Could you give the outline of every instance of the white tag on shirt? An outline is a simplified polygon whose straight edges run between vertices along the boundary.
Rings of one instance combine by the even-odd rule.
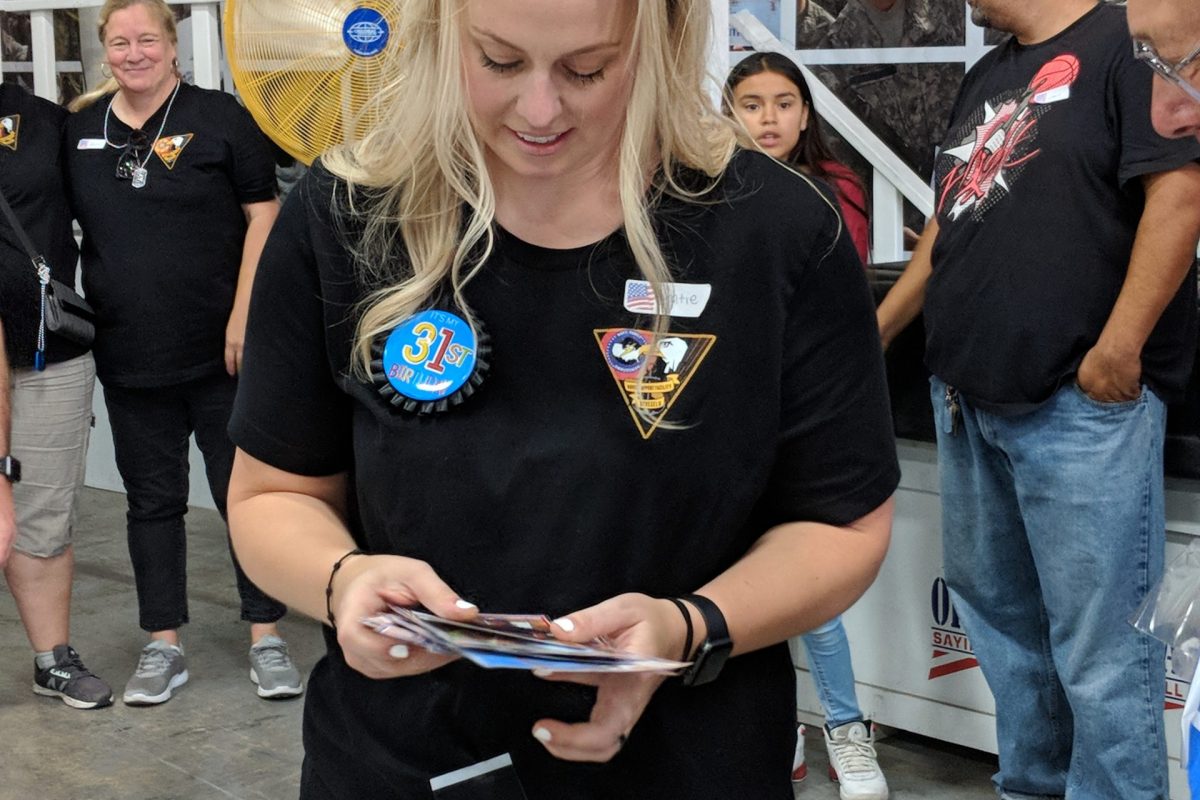
[[[661,305],[649,282],[638,280],[627,280],[625,285],[624,308],[634,313],[651,315],[662,313],[672,317],[697,318],[703,313],[711,296],[712,290],[711,284],[665,283],[662,289],[666,295]]]
[[[105,139],[82,139],[78,141],[77,150],[102,150],[106,147],[106,143]]]
[[[1070,85],[1055,88],[1035,95],[1033,100],[1034,104],[1045,105],[1069,99],[1071,95],[1071,89]]]

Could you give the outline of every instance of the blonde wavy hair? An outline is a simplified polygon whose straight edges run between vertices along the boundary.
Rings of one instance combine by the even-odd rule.
[[[373,289],[365,298],[356,333],[354,368],[360,375],[368,374],[373,343],[430,301],[448,282],[456,304],[475,323],[462,292],[493,251],[496,201],[481,144],[471,126],[463,77],[459,24],[466,0],[407,0],[395,35],[405,46],[395,54],[398,78],[374,99],[379,121],[357,144],[324,155],[325,166],[349,184],[348,208],[363,224],[351,245],[361,278]],[[650,209],[664,194],[697,199],[712,187],[684,187],[677,178],[681,166],[717,180],[737,147],[733,125],[716,110],[704,87],[711,22],[708,0],[622,0],[634,7],[631,55],[636,61],[628,109],[619,146],[619,186],[624,232],[640,272],[660,297],[671,274],[653,226]],[[666,316],[658,315],[653,323],[656,337],[666,329]],[[407,254],[403,266],[397,267],[396,252]]]
[[[174,47],[178,48],[178,33],[174,13],[164,0],[107,0],[100,9],[97,32],[100,43],[104,46],[108,21],[113,13],[138,5],[146,7],[160,22],[167,37]],[[78,97],[69,104],[69,110],[75,112],[94,104],[97,100],[116,91],[120,88],[115,78],[109,77],[94,89]],[[176,76],[180,76],[175,66]]]

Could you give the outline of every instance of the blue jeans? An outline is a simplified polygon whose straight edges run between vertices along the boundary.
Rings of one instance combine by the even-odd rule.
[[[1193,726],[1189,726],[1186,734],[1189,738],[1189,761],[1187,770],[1188,776],[1189,793],[1193,800],[1200,800],[1200,731]]]
[[[146,631],[174,630],[189,621],[187,597],[185,517],[189,492],[189,437],[193,432],[203,457],[212,498],[223,520],[235,448],[226,431],[237,386],[236,380],[223,374],[174,386],[132,389],[104,385],[104,395],[113,437],[115,460],[127,493],[127,534],[139,605],[139,626]],[[230,547],[241,606],[241,619],[253,623],[273,623],[283,617],[287,608],[262,592],[244,573]]]
[[[802,636],[808,663],[824,713],[827,727],[831,729],[853,721],[861,721],[863,717],[857,702],[849,644],[842,621],[839,616]]]
[[[931,380],[938,445],[946,580],[995,700],[1000,769],[993,779],[1002,797],[1083,800],[1164,800],[1168,791],[1162,708],[1165,676],[1165,645],[1137,633],[1126,621],[1164,568],[1165,522],[1162,455],[1165,423],[1165,405],[1147,388],[1136,401],[1104,405],[1089,398],[1072,382],[1032,413],[1002,417],[977,409],[960,396],[961,420],[952,426],[942,380]]]

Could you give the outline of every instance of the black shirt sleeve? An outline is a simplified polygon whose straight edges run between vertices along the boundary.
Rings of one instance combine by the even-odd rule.
[[[762,505],[767,527],[790,521],[814,521],[843,526],[874,510],[893,493],[900,479],[880,340],[868,284],[844,225],[832,248],[829,243],[838,228],[832,213],[823,238],[810,250],[809,261],[799,275],[790,305],[784,352],[780,445]]]
[[[1111,72],[1107,114],[1120,148],[1118,170],[1118,181],[1123,188],[1132,179],[1175,169],[1200,158],[1200,144],[1192,137],[1175,140],[1165,139],[1154,130],[1151,118],[1151,99],[1154,76],[1152,71],[1134,58],[1130,47],[1121,47]]]
[[[232,175],[239,201],[244,204],[267,201],[276,198],[277,192],[274,155],[269,142],[246,109],[232,97],[226,98],[230,106],[230,120],[232,124],[231,143]]]
[[[351,459],[351,414],[348,397],[339,390],[332,368],[325,337],[328,302],[325,297],[313,236],[329,230],[330,180],[327,173],[310,172],[288,197],[264,250],[255,278],[249,314],[244,363],[229,431],[234,442],[251,456],[288,472],[313,476],[329,475],[348,470]]]

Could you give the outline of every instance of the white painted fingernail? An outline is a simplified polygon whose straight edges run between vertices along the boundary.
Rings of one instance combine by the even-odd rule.
[[[542,668],[536,668],[532,670],[532,674],[537,677],[543,678],[548,677],[554,674],[553,670]]]
[[[554,620],[554,624],[558,625],[563,631],[572,632],[575,630],[575,624],[568,618],[565,617]]]
[[[396,659],[405,659],[409,657],[409,650],[407,646],[400,644],[391,647],[388,652],[390,656]]]
[[[472,610],[477,608],[476,605],[465,600],[460,599],[456,601],[456,607],[460,609],[467,610]]]
[[[543,727],[539,727],[534,730],[533,737],[544,743],[548,743],[552,741],[552,735],[550,731]]]

